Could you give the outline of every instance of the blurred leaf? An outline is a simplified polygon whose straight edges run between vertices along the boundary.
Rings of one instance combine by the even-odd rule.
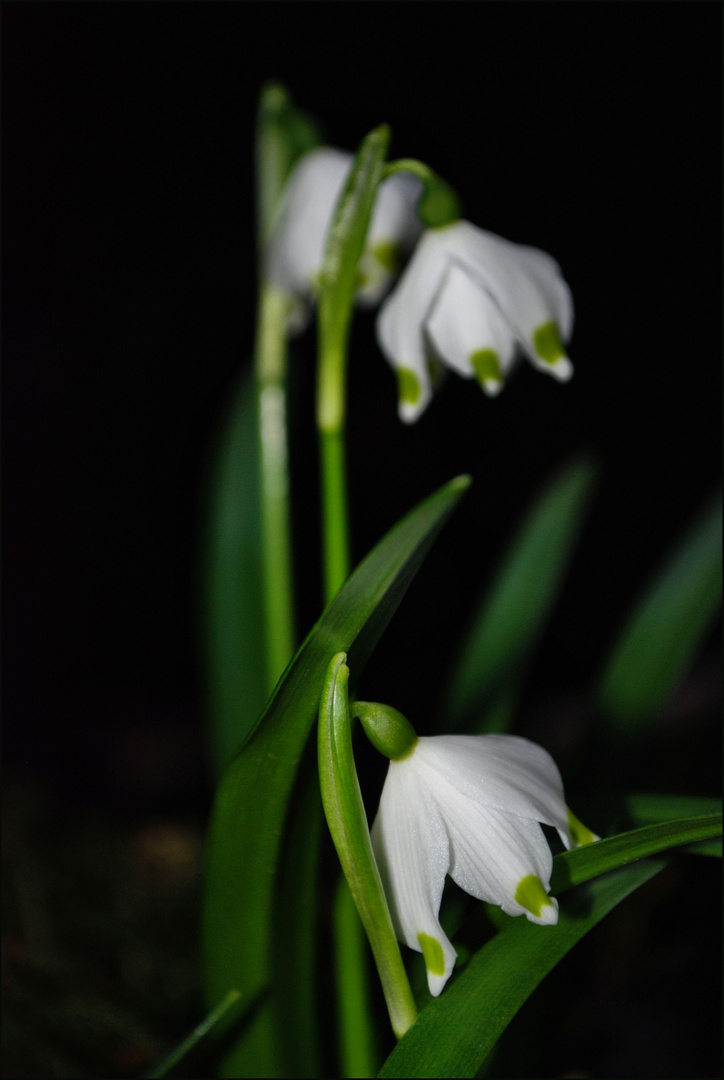
[[[589,930],[618,903],[662,868],[665,862],[650,856],[676,846],[722,834],[721,813],[658,824],[608,838],[554,857],[551,891],[558,897],[572,886],[580,886],[561,904],[557,926],[541,928],[522,918],[506,918],[505,929],[477,951],[467,966],[439,998],[432,999],[386,1061],[379,1076],[418,1077],[474,1077],[500,1035],[544,977]]]
[[[191,1034],[168,1055],[152,1072],[148,1073],[149,1080],[156,1080],[165,1076],[193,1052],[221,1025],[228,1021],[231,1015],[238,1020],[236,1008],[240,994],[237,990],[230,990],[215,1009],[198,1025]],[[256,1003],[252,1002],[250,1008],[254,1008]]]
[[[461,476],[438,491],[398,523],[355,570],[305,640],[283,676],[255,730],[227,767],[218,789],[208,838],[204,930],[205,985],[209,1007],[213,1007],[231,988],[241,989],[241,1007],[269,983],[270,957],[277,872],[288,804],[302,753],[315,720],[326,669],[332,656],[339,651],[347,651],[350,669],[357,678],[438,533],[469,484],[469,479]],[[236,1066],[254,1070],[255,1062],[249,1060]],[[294,926],[294,911],[288,911],[285,918]]]
[[[474,1077],[504,1030],[539,983],[576,943],[622,900],[661,869],[666,861],[661,859],[637,863],[600,878],[572,894],[569,901],[560,905],[559,920],[557,926],[541,928],[522,918],[512,920],[508,929],[498,934],[476,953],[454,982],[437,998],[433,998],[389,1056],[379,1075],[383,1077]]]
[[[686,818],[710,814],[722,813],[722,799],[706,796],[639,794],[625,796],[625,805],[628,818],[633,825],[653,824],[678,818]]]
[[[204,559],[204,632],[213,759],[219,775],[258,717],[266,701],[264,643],[260,628],[263,624],[261,530],[260,526],[256,389],[252,374],[245,372],[238,384],[222,429],[212,465]]]
[[[672,795],[666,796],[645,794],[627,796],[625,800],[626,815],[631,825],[644,825],[676,818],[693,817],[698,815],[722,813],[722,799],[709,797]],[[722,841],[719,837],[693,843],[686,850],[693,854],[722,857]]]
[[[447,701],[441,711],[450,730],[502,731],[507,728],[515,696],[511,688],[513,678],[519,679],[520,671],[542,631],[556,600],[582,526],[596,472],[592,462],[578,457],[560,472],[539,496],[509,548],[491,587],[486,590],[451,681]]]
[[[721,497],[715,499],[676,548],[642,598],[621,634],[601,677],[597,697],[600,713],[611,729],[621,734],[640,734],[654,718],[686,672],[712,624],[721,602],[721,544],[722,520]]]

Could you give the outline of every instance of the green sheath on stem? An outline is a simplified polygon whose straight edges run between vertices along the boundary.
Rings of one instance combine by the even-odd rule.
[[[332,837],[348,884],[369,939],[378,969],[394,1032],[399,1039],[415,1020],[417,1012],[396,938],[379,874],[372,850],[366,816],[354,764],[348,696],[349,671],[344,651],[333,656],[327,672],[320,705],[318,736],[319,766],[323,805]]]

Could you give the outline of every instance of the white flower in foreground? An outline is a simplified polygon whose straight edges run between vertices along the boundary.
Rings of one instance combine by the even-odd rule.
[[[373,848],[398,938],[424,955],[431,994],[438,995],[451,974],[457,954],[442,929],[438,917],[446,873],[469,895],[499,906],[510,916],[525,914],[531,922],[544,925],[558,922],[558,902],[549,895],[552,854],[539,823],[555,826],[566,848],[598,839],[567,810],[560,773],[546,750],[523,738],[505,735],[420,737],[406,755],[391,761],[371,835]]]
[[[323,261],[326,239],[336,205],[353,162],[353,155],[333,148],[324,147],[313,150],[302,157],[289,176],[268,253],[265,270],[267,279],[287,293],[295,301],[289,320],[290,332],[300,332],[307,324]],[[421,183],[415,177],[400,173],[388,177],[380,185],[359,270],[358,303],[370,307],[380,301],[397,269],[401,252],[412,247],[422,228],[416,209]]]
[[[544,251],[510,242],[462,220],[424,233],[398,285],[382,307],[377,320],[378,343],[398,374],[400,419],[410,423],[417,419],[431,398],[430,356],[464,377],[476,377],[487,394],[497,394],[517,357],[524,354],[537,369],[550,373],[560,381],[568,381],[573,370],[562,343],[569,341],[573,323],[573,299],[556,261]]]

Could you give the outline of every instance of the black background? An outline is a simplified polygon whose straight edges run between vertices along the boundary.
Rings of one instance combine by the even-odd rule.
[[[218,417],[240,366],[248,362],[254,327],[253,127],[259,86],[275,77],[325,126],[328,142],[352,150],[368,130],[385,120],[393,127],[393,155],[423,158],[458,189],[469,220],[511,239],[544,248],[558,259],[575,296],[574,380],[564,388],[525,367],[495,402],[453,375],[418,424],[408,429],[397,421],[394,380],[375,343],[372,316],[359,316],[351,363],[349,439],[354,548],[357,559],[415,502],[460,471],[473,473],[475,484],[370,664],[366,694],[395,704],[430,731],[445,664],[453,654],[470,597],[490,573],[505,540],[536,488],[576,450],[594,452],[603,467],[598,496],[564,596],[531,675],[531,698],[538,708],[589,683],[628,602],[719,481],[720,464],[721,10],[717,4],[484,4],[470,3],[18,4],[3,4],[4,258],[5,766],[48,784],[59,807],[104,806],[122,814],[207,804],[202,670],[199,662],[197,573],[206,464]],[[319,613],[312,333],[294,351],[293,473],[303,634]],[[717,765],[705,754],[694,773],[668,779],[682,790],[714,792]]]

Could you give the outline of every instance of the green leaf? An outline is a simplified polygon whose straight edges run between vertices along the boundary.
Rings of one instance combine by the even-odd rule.
[[[241,990],[241,1008],[270,982],[270,958],[277,875],[288,804],[304,747],[313,728],[327,666],[335,652],[347,651],[351,671],[358,676],[438,533],[469,484],[469,478],[458,477],[421,504],[392,529],[355,570],[301,646],[276,689],[252,735],[230,763],[220,783],[212,815],[208,843],[203,935],[205,985],[209,1007],[215,1006],[232,987]],[[287,911],[281,915],[293,923],[294,913]]]
[[[719,494],[671,555],[638,604],[619,638],[600,680],[597,697],[600,713],[613,731],[623,735],[639,735],[654,718],[686,672],[712,624],[721,604],[721,542],[722,520],[721,498]]]
[[[719,812],[659,823],[621,833],[558,855],[554,859],[551,888],[555,895],[571,886],[580,884],[633,861],[657,854],[670,848],[721,836],[723,815]]]
[[[661,859],[637,863],[600,878],[571,894],[568,902],[560,904],[558,925],[542,928],[522,918],[512,920],[508,929],[498,934],[477,952],[454,982],[437,998],[432,1000],[389,1056],[379,1075],[383,1077],[474,1077],[501,1034],[539,983],[576,943],[622,900],[661,869],[666,863]]]
[[[558,925],[542,929],[521,918],[505,918],[505,929],[475,953],[471,961],[440,997],[432,1000],[387,1060],[379,1076],[418,1077],[474,1076],[500,1035],[544,977],[586,933],[621,900],[660,869],[665,860],[649,858],[668,849],[721,834],[722,813],[658,824],[611,837],[554,857],[551,891],[557,896],[576,886],[568,900],[560,903]]]
[[[519,684],[521,670],[544,627],[556,600],[582,526],[596,472],[592,462],[579,457],[566,466],[548,485],[534,504],[508,551],[491,587],[486,591],[451,679],[447,700],[441,711],[450,730],[502,731],[507,728],[513,702],[512,683]]]
[[[229,1022],[230,1017],[239,1020],[237,1005],[240,996],[237,990],[230,990],[216,1008],[210,1012],[188,1037],[171,1052],[154,1070],[147,1074],[149,1080],[158,1080],[166,1075],[186,1058],[195,1051],[222,1025]],[[250,1009],[255,1008],[256,1002],[252,1002]]]
[[[626,819],[631,826],[650,824],[677,818],[692,817],[722,812],[722,800],[716,798],[699,796],[661,795],[644,794],[627,796],[624,800],[624,811]],[[693,854],[722,857],[722,841],[719,837],[695,842],[686,849]]]
[[[265,678],[264,640],[258,629],[263,625],[261,532],[260,527],[256,390],[252,375],[245,372],[236,388],[229,412],[223,423],[211,468],[203,574],[204,634],[213,759],[219,775],[259,716],[268,696]]]

